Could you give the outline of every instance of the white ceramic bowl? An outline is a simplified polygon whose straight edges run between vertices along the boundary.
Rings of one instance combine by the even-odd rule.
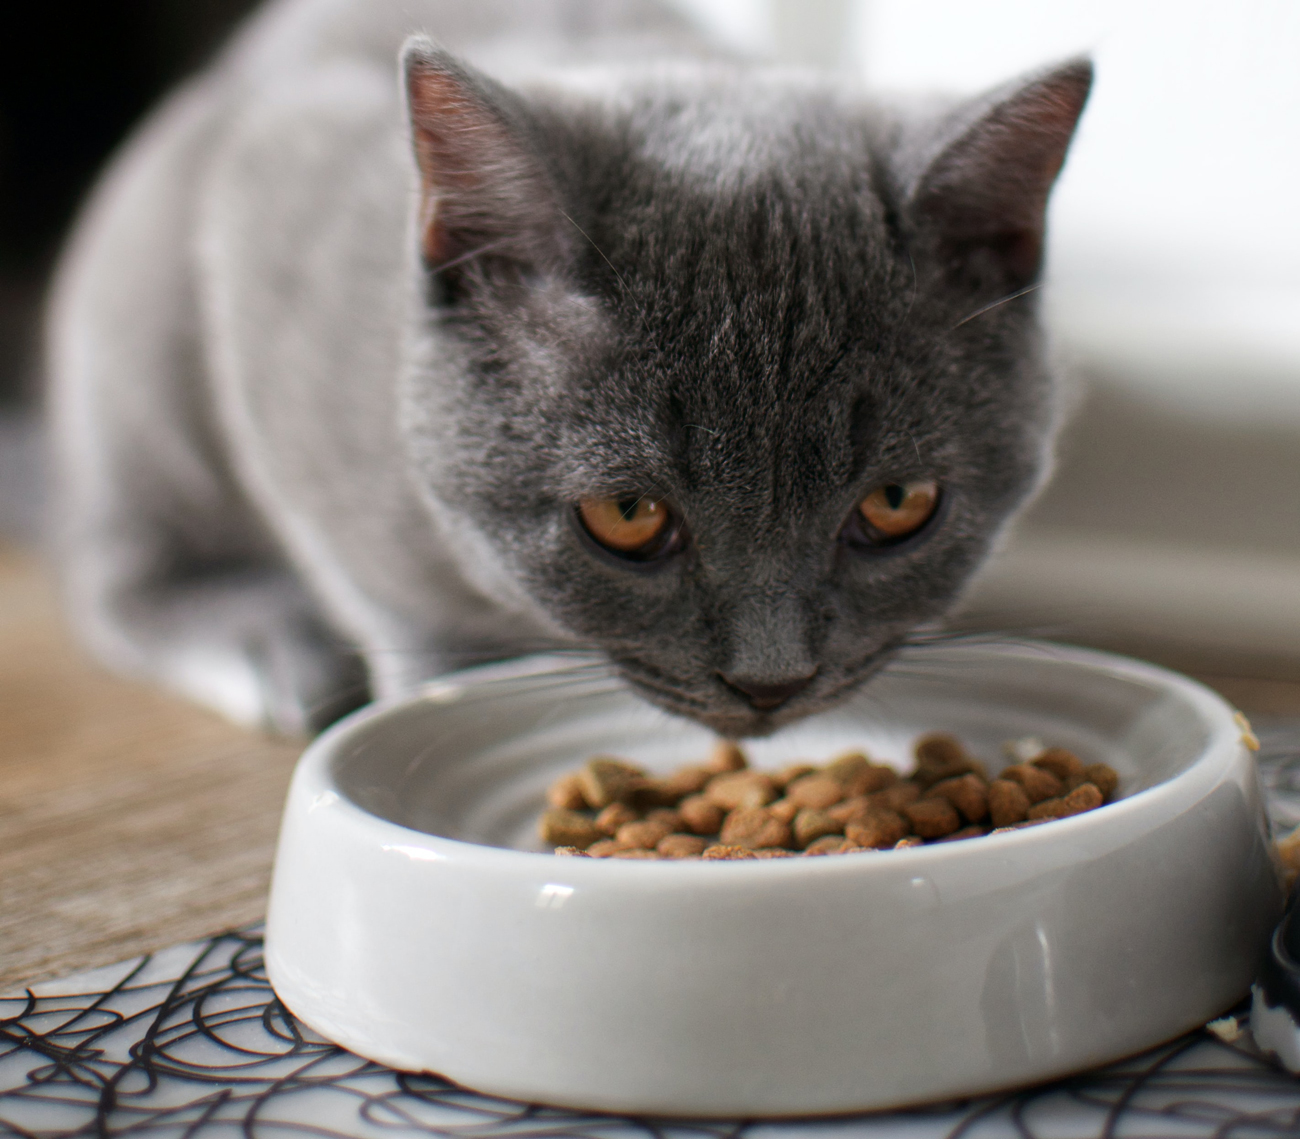
[[[1169,672],[1103,654],[1039,645],[949,647],[920,666],[877,677],[858,699],[752,746],[759,766],[865,745],[874,756],[902,760],[918,732],[949,729],[991,759],[1005,738],[1033,735],[1119,769],[1124,799],[1091,813],[1014,833],[902,851],[773,861],[672,863],[563,858],[539,852],[532,830],[547,782],[596,751],[619,753],[660,771],[701,755],[709,741],[702,728],[667,717],[589,669],[557,675],[552,660],[451,676],[404,704],[359,712],[317,740],[301,759],[286,808],[267,923],[267,966],[277,994],[308,1025],[359,1054],[405,1070],[429,1070],[499,1096],[595,1109],[689,1115],[788,1115],[889,1107],[1028,1083],[1129,1055],[1215,1017],[1244,993],[1282,902],[1253,764],[1230,708],[1205,688]]]

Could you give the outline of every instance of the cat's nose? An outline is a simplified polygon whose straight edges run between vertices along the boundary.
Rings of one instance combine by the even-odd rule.
[[[731,688],[741,693],[757,711],[772,711],[785,703],[807,687],[817,674],[815,669],[807,675],[775,682],[719,673],[724,682]]]

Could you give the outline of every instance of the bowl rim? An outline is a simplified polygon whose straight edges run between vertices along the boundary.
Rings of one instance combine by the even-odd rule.
[[[1198,801],[1229,773],[1239,753],[1247,748],[1244,717],[1216,692],[1189,677],[1147,662],[1098,650],[1023,637],[962,647],[962,651],[1012,655],[1050,654],[1052,661],[1074,664],[1159,688],[1183,698],[1200,717],[1208,735],[1204,748],[1188,766],[1172,777],[1102,807],[1041,826],[982,836],[978,844],[940,843],[869,853],[893,855],[890,859],[831,857],[748,860],[660,860],[559,858],[551,852],[510,849],[422,831],[369,811],[344,792],[334,778],[334,765],[347,741],[383,720],[424,702],[449,703],[469,688],[497,681],[523,681],[546,673],[555,661],[573,662],[579,654],[535,654],[471,667],[432,678],[413,694],[374,702],[342,718],[309,744],[298,760],[286,814],[306,791],[312,807],[329,805],[338,822],[371,832],[374,847],[420,861],[473,863],[534,873],[542,864],[539,860],[561,863],[566,876],[609,873],[641,875],[641,882],[667,874],[699,886],[699,875],[720,875],[734,885],[739,875],[872,873],[928,866],[958,856],[964,861],[976,854],[1000,855],[1013,842],[1022,853],[1122,821],[1133,814],[1154,814],[1166,820]]]

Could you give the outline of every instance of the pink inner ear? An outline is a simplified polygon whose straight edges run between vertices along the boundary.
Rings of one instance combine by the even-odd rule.
[[[501,121],[454,75],[415,65],[408,78],[412,136],[420,178],[420,248],[428,265],[443,265],[493,241],[499,235],[493,231],[509,219],[499,215],[503,187],[490,184],[510,177],[517,168],[516,148]]]

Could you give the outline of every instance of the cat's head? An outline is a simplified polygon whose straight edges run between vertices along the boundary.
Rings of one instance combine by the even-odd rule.
[[[419,478],[467,560],[487,558],[552,625],[601,650],[650,699],[731,735],[752,734],[824,707],[868,678],[903,637],[950,606],[1004,524],[1044,475],[1055,407],[1032,294],[1040,270],[1045,205],[1091,83],[1090,65],[1076,60],[966,103],[886,108],[803,78],[729,66],[658,68],[611,83],[507,91],[421,40],[405,49],[406,85],[418,175],[424,343],[405,385],[406,425]]]

